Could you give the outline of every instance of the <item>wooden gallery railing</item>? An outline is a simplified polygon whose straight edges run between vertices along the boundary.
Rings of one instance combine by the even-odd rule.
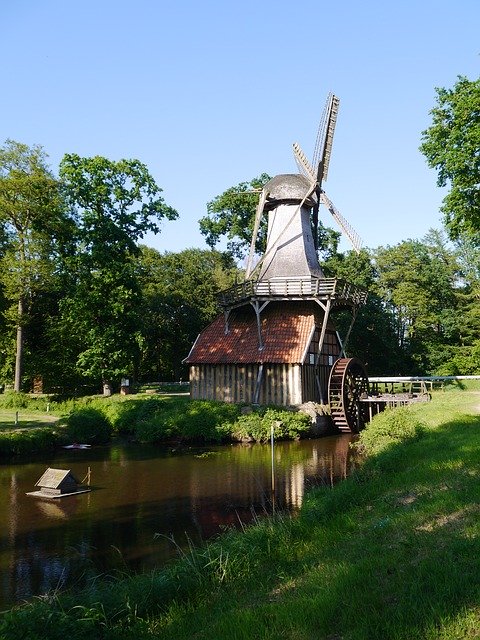
[[[344,281],[333,278],[297,278],[279,277],[268,280],[257,281],[251,280],[236,284],[218,295],[219,304],[224,308],[238,305],[250,299],[275,299],[279,300],[286,299],[311,299],[332,300],[338,305],[355,306],[364,304],[368,294],[363,290]]]

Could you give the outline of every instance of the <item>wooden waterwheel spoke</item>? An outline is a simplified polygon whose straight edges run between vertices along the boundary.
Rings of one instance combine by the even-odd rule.
[[[362,394],[368,392],[368,378],[363,364],[357,358],[340,358],[334,365],[331,372],[329,382],[329,400],[332,419],[336,427],[342,432],[357,432],[365,425],[366,419],[365,413],[360,401]]]

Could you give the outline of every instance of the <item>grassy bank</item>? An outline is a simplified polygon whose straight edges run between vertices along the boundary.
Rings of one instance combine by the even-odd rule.
[[[264,521],[240,533],[230,532],[201,550],[194,551],[159,573],[96,581],[84,593],[46,597],[4,615],[0,627],[0,637],[10,640],[23,639],[90,638],[247,639],[384,640],[476,638],[480,627],[480,468],[478,457],[480,426],[480,387],[471,384],[465,389],[454,388],[434,394],[433,402],[379,415],[363,434],[359,446],[366,450],[366,460],[357,473],[332,489],[320,489],[308,494],[299,517]]]
[[[114,396],[107,398],[97,396],[66,400],[57,400],[46,397],[34,397],[13,393],[0,395],[0,458],[23,454],[34,454],[71,442],[79,442],[91,444],[103,444],[116,437],[125,438],[132,442],[157,444],[174,441],[178,444],[201,443],[217,443],[247,441],[261,442],[269,439],[271,423],[277,423],[276,432],[277,439],[294,439],[307,434],[310,428],[310,420],[308,416],[296,412],[264,407],[248,413],[239,405],[207,401],[192,401],[186,395],[148,395]]]

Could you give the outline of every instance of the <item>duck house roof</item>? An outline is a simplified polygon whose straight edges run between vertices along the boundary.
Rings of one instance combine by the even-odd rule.
[[[56,489],[66,482],[72,483],[73,482],[78,485],[78,481],[70,470],[47,468],[47,469],[37,482],[35,485],[44,488]]]

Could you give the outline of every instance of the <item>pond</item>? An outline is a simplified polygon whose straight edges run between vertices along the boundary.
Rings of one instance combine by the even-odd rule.
[[[161,566],[190,544],[195,545],[216,535],[227,527],[238,527],[277,509],[293,512],[300,509],[306,488],[320,484],[333,484],[347,475],[354,463],[349,451],[350,435],[274,444],[274,491],[272,491],[272,458],[270,445],[237,445],[218,447],[180,449],[116,445],[85,450],[62,450],[40,460],[0,466],[0,610],[29,598],[68,586],[81,587],[89,577],[105,573],[146,570]],[[47,467],[71,470],[81,482],[91,469],[92,492],[51,500],[27,496]]]

